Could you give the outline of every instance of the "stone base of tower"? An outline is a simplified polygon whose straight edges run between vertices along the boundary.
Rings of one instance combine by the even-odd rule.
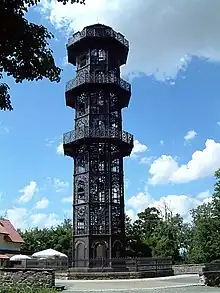
[[[99,271],[106,272],[111,272],[126,271],[128,270],[126,264],[126,262],[124,258],[117,258],[115,259],[97,259],[85,260],[81,260],[75,261],[72,265],[71,271],[80,272],[101,272]]]
[[[167,270],[151,271],[142,271],[140,272],[132,271],[126,270],[128,271],[113,271],[115,270],[110,271],[106,270],[107,271],[95,271],[92,269],[87,270],[89,271],[83,270],[85,271],[80,271],[74,270],[77,268],[71,268],[73,269],[69,269],[69,270],[65,277],[66,280],[92,280],[97,279],[101,280],[120,279],[132,279],[149,278],[160,277],[173,276],[175,272],[171,269]],[[59,275],[55,276],[59,279],[60,277]]]

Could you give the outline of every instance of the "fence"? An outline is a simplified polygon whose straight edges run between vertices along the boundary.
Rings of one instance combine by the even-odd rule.
[[[102,258],[92,259],[74,260],[72,264],[68,263],[68,259],[45,259],[39,260],[35,259],[25,260],[18,263],[14,265],[15,267],[30,268],[49,268],[54,269],[58,271],[62,271],[66,270],[71,267],[83,268],[85,267],[90,268],[94,268],[95,270],[102,271],[109,267],[120,270],[136,271],[157,271],[172,270],[172,262],[171,258],[149,258],[141,257],[139,258],[118,258],[106,259]]]
[[[16,261],[10,262],[11,265],[16,268],[35,268],[54,269],[60,271],[67,270],[69,266],[68,261],[68,259],[64,258],[62,259],[57,258],[53,259],[29,259],[18,261]]]

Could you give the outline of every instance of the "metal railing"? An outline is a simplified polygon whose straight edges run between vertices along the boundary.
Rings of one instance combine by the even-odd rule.
[[[76,87],[86,83],[99,84],[115,84],[119,86],[124,90],[125,90],[129,92],[131,91],[131,86],[129,83],[122,79],[116,76],[115,74],[111,73],[94,73],[82,72],[79,74],[73,79],[66,83],[66,92],[70,91],[71,90]]]
[[[99,271],[103,271],[109,267],[123,271],[123,270],[132,272],[145,271],[151,272],[172,270],[172,262],[171,258],[152,258],[141,257],[137,258],[114,258],[110,259],[100,258],[85,259],[79,260],[81,259],[71,261],[71,259],[65,259],[61,260],[59,259],[43,260],[31,259],[25,260],[14,266],[14,267],[31,268],[49,268],[54,269],[58,271],[64,271],[71,267],[80,268],[88,267],[93,268]]]
[[[149,258],[142,257],[138,258],[115,258],[109,259],[101,258],[91,259],[75,260],[72,262],[72,266],[81,268],[86,267],[96,268],[100,271],[104,270],[108,267],[112,267],[116,269],[132,271],[147,271],[151,272],[168,270],[172,270],[172,260],[169,258]]]
[[[117,138],[124,142],[128,144],[133,144],[133,135],[125,131],[112,128],[100,128],[92,129],[88,127],[83,127],[77,131],[73,130],[68,132],[63,135],[63,144],[68,144],[75,141],[76,140],[88,137],[95,138]]]
[[[77,42],[83,39],[83,38],[90,37],[114,38],[126,47],[129,48],[129,43],[127,39],[120,33],[115,31],[111,28],[110,27],[94,28],[87,28],[89,27],[85,28],[80,32],[75,33],[72,37],[69,38],[68,42],[68,46],[70,46],[76,42]]]

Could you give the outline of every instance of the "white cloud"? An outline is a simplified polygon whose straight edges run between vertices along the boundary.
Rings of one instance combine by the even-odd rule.
[[[175,78],[178,73],[181,69],[185,69],[190,61],[190,56],[194,56],[216,62],[220,62],[220,47],[219,34],[220,20],[219,16],[220,6],[220,0],[214,0],[210,1],[198,0],[185,1],[169,0],[158,1],[152,0],[88,0],[86,5],[71,4],[63,5],[56,1],[42,0],[40,6],[41,10],[43,14],[49,16],[50,20],[54,26],[68,33],[73,30],[80,30],[86,25],[97,23],[97,17],[99,23],[103,23],[111,26],[116,30],[122,32],[130,42],[130,53],[128,63],[125,68],[126,72],[143,72],[149,75],[153,75],[160,80],[164,80],[168,77]],[[135,20],[131,27],[131,19]]]
[[[142,211],[148,207],[156,207],[163,214],[165,210],[165,206],[174,214],[178,213],[183,217],[185,221],[190,221],[190,217],[189,212],[191,209],[195,208],[203,203],[211,202],[211,194],[208,190],[195,196],[185,195],[186,194],[174,195],[169,195],[162,197],[158,200],[154,199],[151,195],[146,192],[141,192],[127,200],[126,206],[129,209],[125,212],[134,220],[136,219],[136,214]]]
[[[30,215],[30,218],[32,221],[33,226],[40,226],[46,228],[50,228],[50,227],[59,225],[62,222],[55,213],[45,214],[47,213],[38,213]]]
[[[32,180],[33,181],[29,181],[31,182],[23,188],[19,190],[19,193],[21,193],[21,195],[18,200],[21,203],[26,203],[33,199],[34,194],[38,191],[37,184],[36,182]]]
[[[178,164],[177,160],[170,155],[163,155],[155,160],[151,165],[149,171],[151,177],[149,183],[153,184],[180,183],[185,183],[202,178],[206,177],[213,176],[215,171],[219,168],[220,164],[220,144],[211,139],[207,139],[204,150],[198,150],[193,153],[191,159],[188,163],[181,165]]]
[[[126,210],[125,214],[126,212],[126,214],[131,220],[133,223],[137,218],[137,214],[133,209],[130,209]]]
[[[139,212],[145,209],[151,202],[152,201],[150,195],[147,193],[141,192],[134,196],[133,196],[127,200],[127,206],[132,207],[132,209],[138,212]]]
[[[160,142],[160,145],[164,145],[164,141],[162,139]]]
[[[33,210],[27,209],[22,207],[18,208],[19,207],[14,207],[7,210],[7,217],[12,223],[17,230],[18,228],[23,230],[34,227],[43,228],[48,228],[52,226],[55,226],[61,223],[62,221],[58,215],[54,213],[47,213],[49,214],[43,213],[38,213],[32,214]]]
[[[212,195],[209,190],[205,190],[207,191],[202,192],[196,196],[198,197],[196,198],[203,200],[211,197]]]
[[[27,214],[28,216],[28,210],[25,208],[19,208],[15,207],[7,210],[7,217],[15,227],[16,228],[18,229],[19,228],[23,230],[23,229],[28,228],[29,222],[28,224],[28,219]]]
[[[131,155],[132,156],[134,157],[138,155],[136,154],[139,154],[145,152],[148,148],[146,145],[142,144],[137,140],[134,140],[134,145]]]
[[[220,122],[218,120],[217,125],[220,126]]]
[[[64,155],[63,144],[64,143],[60,143],[57,147],[57,151],[56,149],[57,154],[62,155]]]
[[[37,202],[35,208],[38,209],[43,209],[47,208],[49,204],[49,200],[45,197],[43,198]]]
[[[62,201],[64,203],[71,203],[73,201],[73,197],[71,195],[70,197],[66,197],[62,198],[61,202]]]
[[[169,183],[171,181],[172,175],[178,168],[178,164],[172,156],[168,155],[162,155],[162,156],[155,160],[151,165],[149,171],[150,175],[152,176],[149,181],[152,184],[162,184]]]
[[[140,163],[143,164],[150,165],[155,158],[155,156],[151,156],[147,157],[143,157],[140,159]]]
[[[197,132],[193,130],[189,130],[191,131],[188,131],[186,135],[184,136],[184,140],[187,141],[194,139],[197,134]]]
[[[53,185],[57,193],[58,192],[62,192],[68,188],[69,186],[69,182],[65,182],[59,179],[57,179],[55,178],[53,182]]]

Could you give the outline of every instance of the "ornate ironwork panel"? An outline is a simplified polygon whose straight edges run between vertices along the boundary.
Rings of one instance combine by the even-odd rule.
[[[114,38],[124,45],[124,46],[129,47],[129,43],[121,33],[119,33],[115,32],[112,28],[104,26],[102,27],[104,28],[98,28],[100,29],[87,27],[80,32],[75,33],[72,37],[69,38],[68,42],[68,46],[70,46],[86,37],[94,37],[109,38]]]
[[[88,233],[88,206],[84,205],[85,206],[81,205],[75,207],[75,226],[75,235],[84,235]]]
[[[109,205],[107,204],[91,204],[90,207],[90,229],[90,234],[95,235],[105,234],[109,234]]]

